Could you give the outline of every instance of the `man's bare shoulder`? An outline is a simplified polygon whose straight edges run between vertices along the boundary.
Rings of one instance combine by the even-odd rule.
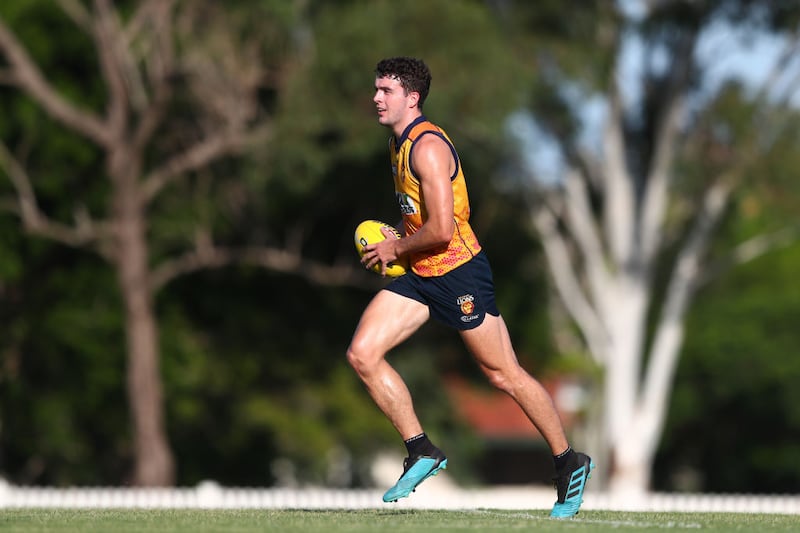
[[[451,152],[450,146],[447,141],[440,136],[435,134],[424,134],[415,141],[414,148],[412,154],[424,157],[428,157],[433,156],[438,157],[445,156],[449,156]]]
[[[452,173],[455,167],[455,163],[450,146],[444,139],[437,135],[427,134],[417,139],[412,155],[412,164],[420,177],[427,175],[425,174],[441,175],[449,181],[449,177]]]

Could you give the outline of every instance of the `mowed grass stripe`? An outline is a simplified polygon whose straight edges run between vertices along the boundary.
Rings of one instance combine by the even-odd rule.
[[[223,532],[239,533],[260,532],[321,532],[330,533],[373,532],[385,533],[424,532],[534,531],[538,533],[560,532],[643,531],[680,531],[795,532],[800,530],[800,516],[734,513],[642,513],[599,511],[584,511],[573,519],[563,520],[550,519],[547,511],[516,511],[483,509],[464,511],[408,510],[399,509],[363,510],[266,510],[252,509],[230,510],[158,509],[10,509],[0,510],[0,529],[3,533],[22,532],[61,532],[65,533],[134,532],[148,531],[184,533]]]

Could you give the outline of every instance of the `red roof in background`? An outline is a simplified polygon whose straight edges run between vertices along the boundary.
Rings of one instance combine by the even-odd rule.
[[[474,429],[479,436],[495,439],[510,439],[541,440],[542,436],[513,399],[502,391],[472,385],[459,376],[451,376],[445,379],[445,387],[460,417]],[[541,382],[553,398],[559,387],[559,382]],[[566,428],[570,427],[575,420],[571,413],[558,412]]]

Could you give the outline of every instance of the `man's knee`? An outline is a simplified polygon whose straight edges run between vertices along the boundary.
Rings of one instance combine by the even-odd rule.
[[[485,374],[490,384],[494,387],[513,396],[518,389],[526,383],[528,376],[524,369],[518,366],[506,369],[495,369],[485,370]]]
[[[486,376],[490,384],[497,389],[505,392],[509,392],[509,382],[507,376],[503,373],[497,370],[493,371],[486,372]]]
[[[367,345],[354,339],[348,348],[346,354],[348,362],[358,375],[364,377],[369,376],[377,366],[382,357]]]

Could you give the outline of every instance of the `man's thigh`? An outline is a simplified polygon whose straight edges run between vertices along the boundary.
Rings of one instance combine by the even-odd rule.
[[[483,322],[476,328],[459,332],[466,346],[476,360],[485,371],[508,371],[516,368],[518,363],[506,325],[502,317],[487,314]]]
[[[405,340],[422,326],[429,319],[429,311],[428,306],[415,300],[387,290],[381,290],[375,296],[364,311],[355,332],[352,344],[354,348],[366,349],[381,356]]]

